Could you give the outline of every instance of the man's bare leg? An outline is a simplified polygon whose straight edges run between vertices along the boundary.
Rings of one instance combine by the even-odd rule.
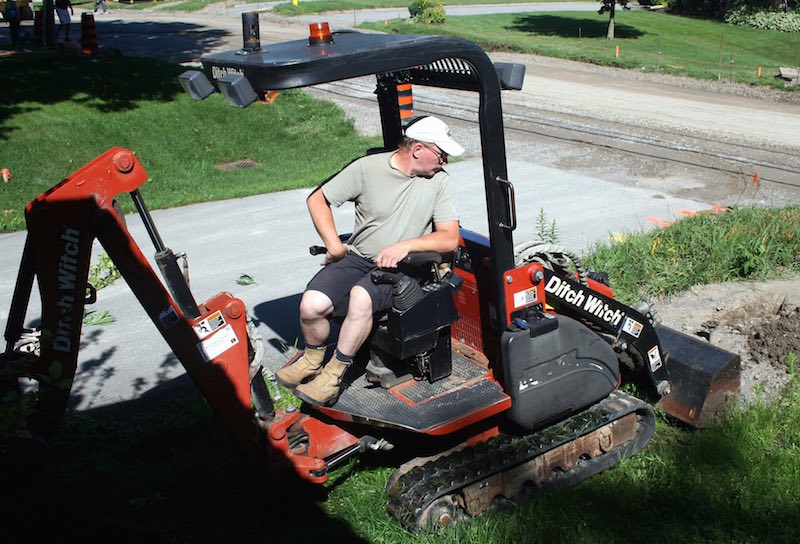
[[[326,364],[319,375],[310,382],[299,385],[295,390],[295,394],[304,401],[317,406],[328,406],[336,402],[340,393],[342,379],[354,356],[369,335],[372,325],[372,301],[367,291],[358,285],[351,289],[349,297],[348,312],[340,331],[336,350],[333,358]]]
[[[312,346],[321,346],[326,342],[330,333],[330,318],[333,311],[333,304],[330,298],[322,292],[314,290],[309,290],[304,293],[299,307],[300,313],[300,321],[301,331],[306,344]]]
[[[342,324],[337,344],[337,348],[342,355],[354,356],[369,335],[373,322],[372,300],[367,291],[362,286],[354,286],[350,292],[347,316]]]
[[[300,305],[300,321],[301,329],[306,345],[305,354],[292,364],[281,368],[276,374],[277,380],[286,387],[292,388],[299,385],[309,378],[319,375],[322,370],[326,348],[325,344],[330,332],[330,326],[329,319],[333,309],[333,304],[329,297],[320,291],[310,290],[304,293]]]

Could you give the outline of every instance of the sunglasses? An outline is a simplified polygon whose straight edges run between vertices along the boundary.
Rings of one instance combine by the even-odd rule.
[[[422,145],[436,155],[440,164],[448,164],[448,154],[443,151],[435,149],[424,143],[420,142]]]

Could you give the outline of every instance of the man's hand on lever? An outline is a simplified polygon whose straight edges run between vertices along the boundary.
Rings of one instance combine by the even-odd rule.
[[[331,245],[326,246],[327,250],[325,257],[321,265],[324,266],[332,263],[342,259],[346,256],[347,252],[346,246],[342,243],[338,241],[338,244],[331,244],[335,247],[331,247]]]
[[[380,268],[396,268],[399,262],[403,260],[408,255],[409,250],[402,241],[401,242],[387,247],[381,250],[376,257],[375,260],[376,265]]]

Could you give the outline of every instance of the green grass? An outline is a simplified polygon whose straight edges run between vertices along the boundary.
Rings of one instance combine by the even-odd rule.
[[[365,23],[360,26],[375,30],[406,34],[434,34],[459,36],[476,42],[490,50],[505,50],[578,60],[594,63],[690,76],[696,78],[733,80],[739,82],[783,86],[783,82],[775,79],[779,66],[796,66],[800,60],[800,33],[786,33],[733,26],[722,23],[642,10],[626,11],[618,10],[616,20],[616,40],[606,40],[608,16],[577,12],[500,14],[462,17],[449,16],[443,26],[415,24],[409,20],[381,23]],[[762,77],[758,77],[758,67],[762,67]],[[615,56],[618,45],[621,55]]]
[[[289,2],[279,4],[271,10],[277,14],[291,16],[332,11],[343,11],[367,9],[406,7],[411,4],[413,0],[299,0],[297,7]],[[504,4],[526,3],[531,0],[441,0],[441,4],[445,6],[452,5]],[[542,3],[564,1],[562,0],[541,0]],[[590,2],[595,0],[576,0]]]
[[[176,77],[184,68],[154,60],[120,57],[81,58],[59,53],[36,53],[0,59],[0,71],[8,76],[5,98],[0,106],[0,164],[13,174],[10,183],[0,184],[0,233],[24,228],[24,207],[30,200],[113,145],[120,145],[136,152],[151,177],[141,192],[152,209],[244,196],[318,184],[378,141],[358,136],[339,108],[296,91],[281,93],[271,105],[257,104],[242,110],[231,107],[217,94],[202,102],[193,101],[181,90]],[[257,163],[257,167],[222,172],[216,165],[249,158]],[[128,199],[121,199],[125,211],[133,211]]]
[[[688,289],[693,285],[742,280],[765,280],[800,271],[800,206],[774,209],[740,209],[720,214],[706,214],[682,219],[668,228],[638,235],[625,237],[623,241],[598,246],[584,261],[585,266],[609,272],[616,297],[631,304],[644,296],[670,295]]]
[[[300,0],[297,6],[293,5],[291,1],[274,6],[271,11],[280,15],[293,16],[331,11],[342,11],[399,7],[407,7],[413,0]],[[108,4],[117,8],[142,10],[140,9],[154,8],[165,11],[197,11],[215,4],[219,5],[232,6],[240,4],[263,3],[259,0],[249,0],[238,2],[231,0],[170,0],[136,0],[132,2],[125,0],[119,2],[112,0]],[[528,2],[530,0],[442,0],[442,5],[504,4]],[[564,0],[540,0],[544,2],[558,2]],[[590,2],[595,0],[575,0]]]
[[[209,6],[222,3],[218,0],[123,0],[119,1],[115,0],[107,0],[107,4],[110,9],[141,10],[148,9],[155,9],[161,11],[181,11],[188,12],[197,11]],[[227,3],[234,5],[232,1]],[[236,3],[246,3],[244,1]]]
[[[168,5],[162,8],[163,11],[183,11],[187,12],[198,11],[206,7],[215,3],[214,1],[196,0],[189,0],[185,2],[179,2]]]
[[[220,3],[214,0],[192,0],[180,1],[170,3],[159,8],[161,11],[174,11],[178,12],[183,11],[187,12],[198,11],[212,5]]]
[[[72,415],[51,450],[43,471],[26,479],[22,490],[5,489],[0,505],[16,522],[5,529],[11,540],[41,541],[56,537],[68,542],[79,539],[95,542],[124,534],[123,541],[188,542],[196,543],[262,541],[279,542],[462,543],[635,542],[774,543],[797,542],[800,537],[800,463],[800,382],[797,375],[782,395],[773,401],[730,410],[712,428],[688,431],[659,418],[653,440],[644,452],[570,490],[548,495],[535,501],[523,501],[511,512],[487,515],[434,534],[411,535],[401,528],[385,510],[387,498],[384,487],[393,467],[379,456],[366,457],[336,471],[323,488],[309,488],[292,479],[260,478],[233,447],[212,411],[197,394],[170,395],[173,399],[143,412],[136,406],[117,406],[115,414],[85,413]],[[47,523],[35,523],[46,511]]]
[[[120,1],[114,0],[107,0],[107,6],[112,10],[120,9],[133,10],[142,10],[150,8],[154,8],[179,3],[180,0],[175,1],[171,0],[158,1],[156,0],[137,0],[133,1],[125,0]],[[207,4],[210,4],[214,2],[208,1]]]

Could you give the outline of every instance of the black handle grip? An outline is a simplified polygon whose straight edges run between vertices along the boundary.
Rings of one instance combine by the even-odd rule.
[[[327,253],[327,248],[324,246],[313,245],[309,247],[309,251],[311,255],[318,255]],[[353,233],[346,233],[338,235],[342,243],[346,243],[351,237]]]
[[[429,264],[441,264],[443,259],[441,254],[434,252],[410,252],[401,262],[401,263],[413,266],[419,266]]]
[[[377,270],[372,272],[371,273],[371,280],[375,285],[383,284],[387,284],[396,285],[403,275],[396,273],[383,270]]]

